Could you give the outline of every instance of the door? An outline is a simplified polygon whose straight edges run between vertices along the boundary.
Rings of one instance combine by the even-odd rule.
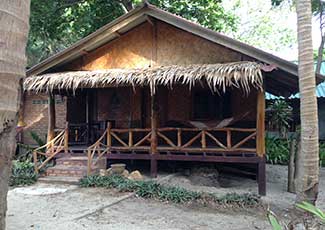
[[[67,120],[69,124],[69,143],[72,144],[77,144],[84,145],[88,144],[89,135],[88,128],[88,114],[87,101],[88,99],[87,92],[83,91],[77,91],[74,96],[69,96],[67,100]]]

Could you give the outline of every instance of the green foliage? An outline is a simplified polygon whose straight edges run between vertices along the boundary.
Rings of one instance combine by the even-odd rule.
[[[297,207],[309,213],[314,215],[320,219],[324,224],[325,222],[325,213],[314,205],[307,202],[303,202],[299,204],[296,204]],[[286,226],[282,227],[279,222],[278,218],[276,216],[272,211],[268,210],[268,214],[267,215],[270,223],[273,229],[274,230],[279,230],[288,229],[288,226]]]
[[[31,0],[30,30],[27,48],[28,62],[28,66],[32,66],[49,56],[67,47],[101,27],[117,18],[125,13],[128,4],[132,6],[141,2],[138,0],[126,0],[122,1],[118,0],[53,0],[49,1],[37,0]],[[236,18],[234,14],[225,11],[221,5],[221,1],[209,0],[189,0],[185,1],[163,0],[151,0],[149,2],[166,10],[202,24],[203,26],[220,31],[232,30],[236,30]]]
[[[165,201],[171,201],[175,203],[183,203],[200,198],[201,194],[197,192],[190,191],[183,188],[178,187],[164,186],[160,186],[160,190],[158,196],[159,194],[159,199]]]
[[[273,229],[274,230],[283,230],[283,229],[274,213],[269,210],[268,209],[268,213],[267,216],[270,223]]]
[[[21,161],[32,161],[32,153],[35,148],[42,146],[45,144],[45,139],[41,138],[38,134],[32,131],[31,130],[30,134],[33,140],[37,143],[37,147],[32,147],[32,146],[21,143],[18,143],[17,146],[23,150],[25,151],[21,151],[22,153],[16,155],[15,158],[16,160]],[[43,149],[39,151],[45,151],[45,149]],[[43,155],[43,159],[40,160],[44,160],[44,156]]]
[[[37,144],[38,146],[42,146],[46,144],[46,143],[45,139],[41,138],[36,132],[31,131],[30,134],[32,138]]]
[[[12,168],[12,174],[10,178],[10,183],[9,181],[10,186],[30,185],[31,184],[35,183],[37,179],[37,175],[35,173],[34,168],[34,164],[29,161],[22,161],[24,162],[18,161],[13,161]]]
[[[294,27],[289,23],[292,19],[296,19],[295,10],[288,2],[277,1],[272,4],[271,1],[259,0],[226,0],[223,4],[239,17],[238,24],[240,25],[235,33],[226,33],[246,43],[270,52],[278,52],[282,54],[288,49],[297,43],[296,32]]]
[[[261,198],[257,195],[248,193],[242,194],[233,193],[229,193],[221,197],[216,197],[215,200],[219,203],[228,205],[231,204],[241,204],[244,206],[253,206],[258,204],[260,199]]]
[[[236,31],[238,22],[238,18],[232,13],[225,10],[222,5],[222,0],[184,0],[180,1],[170,0],[149,0],[150,3],[157,6],[162,9],[181,16],[189,20],[194,21],[204,26],[213,30],[225,32],[230,31]]]
[[[266,151],[266,157],[267,163],[273,164],[286,165],[287,165],[289,160],[290,154],[290,147],[291,139],[287,138],[280,138],[276,136],[273,136],[267,135],[265,139]],[[320,141],[319,146],[319,154],[320,166],[325,167],[325,143]]]
[[[295,205],[299,208],[304,210],[316,216],[321,219],[324,223],[325,221],[325,212],[321,211],[320,209],[313,205],[307,202],[303,202],[300,204]]]
[[[273,137],[267,136],[266,137],[265,141],[266,149],[266,159],[268,163],[273,164],[279,164],[284,165],[288,164],[290,147],[290,140],[288,139],[282,139],[278,137],[274,136]]]
[[[134,181],[130,180],[118,175],[106,176],[92,175],[94,176],[85,177],[80,180],[80,187],[96,187],[115,188],[123,192],[135,192],[139,197],[146,198],[157,199],[163,201],[167,201],[175,203],[184,203],[197,200],[203,199],[208,197],[210,201],[211,200],[219,204],[228,205],[239,205],[242,207],[253,206],[259,204],[259,196],[252,194],[245,194],[241,195],[233,193],[218,197],[214,194],[205,194],[197,192],[187,190],[183,188],[170,186],[165,186],[157,183],[153,181]]]
[[[280,99],[273,101],[269,103],[267,110],[268,110],[268,119],[272,126],[277,130],[278,130],[281,136],[285,136],[286,133],[290,127],[289,123],[292,119],[292,108],[288,103],[287,101]]]
[[[320,142],[319,145],[319,154],[320,162],[320,166],[325,167],[325,144],[324,142]]]

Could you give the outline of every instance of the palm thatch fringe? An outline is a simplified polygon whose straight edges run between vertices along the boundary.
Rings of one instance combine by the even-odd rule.
[[[263,82],[262,69],[264,65],[253,62],[234,62],[236,63],[214,64],[209,64],[182,66],[166,66],[153,68],[135,69],[114,69],[91,71],[85,71],[63,72],[46,74],[38,76],[31,76],[25,79],[24,84],[25,91],[46,92],[50,92],[54,90],[75,90],[79,88],[97,88],[123,86],[149,86],[151,90],[151,94],[155,94],[156,86],[161,85],[171,87],[176,84],[183,84],[188,85],[190,89],[197,84],[206,83],[212,91],[216,92],[221,91],[225,92],[227,87],[234,87],[242,89],[245,93],[249,93],[252,87],[262,91]]]

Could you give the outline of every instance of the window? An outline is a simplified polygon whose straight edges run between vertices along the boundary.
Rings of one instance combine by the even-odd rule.
[[[193,97],[193,111],[192,118],[195,120],[218,120],[226,118],[231,116],[230,94],[226,93],[221,95],[213,94],[209,91],[195,91]]]

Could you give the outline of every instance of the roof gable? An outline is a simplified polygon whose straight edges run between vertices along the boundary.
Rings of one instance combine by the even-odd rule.
[[[52,68],[62,65],[82,56],[87,52],[89,52],[119,37],[123,34],[146,21],[151,21],[151,18],[157,19],[212,42],[218,44],[245,55],[248,57],[267,64],[274,65],[278,68],[277,74],[267,74],[266,84],[270,92],[277,95],[287,95],[298,91],[298,70],[297,65],[256,48],[206,28],[175,15],[167,12],[147,3],[143,4],[126,14],[108,24],[74,44],[70,47],[48,58],[31,68],[27,72],[27,76],[36,75],[47,72]],[[318,84],[321,80],[320,75],[317,80]]]

